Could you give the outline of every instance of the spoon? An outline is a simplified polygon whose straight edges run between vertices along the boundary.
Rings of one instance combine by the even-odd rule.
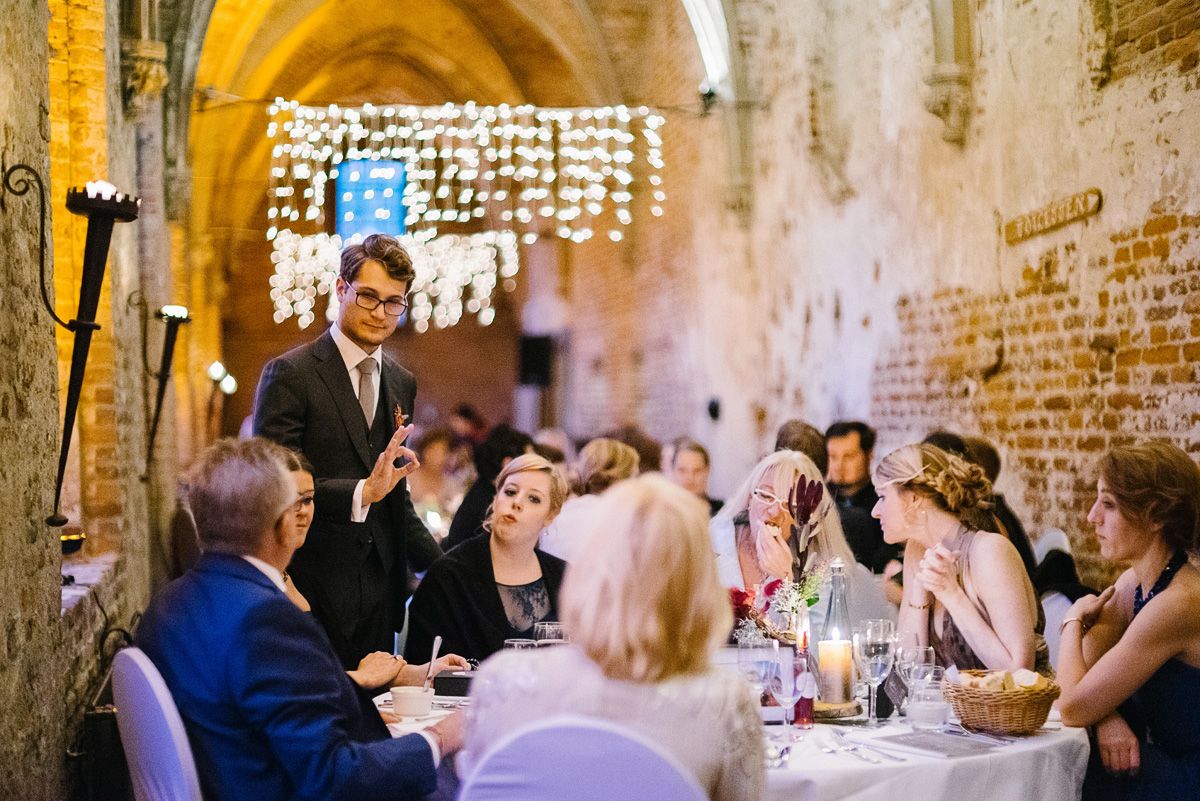
[[[423,689],[429,689],[432,683],[434,666],[439,654],[440,648],[442,644],[442,635],[438,635],[434,638],[430,660],[428,664],[427,673],[423,685]]]

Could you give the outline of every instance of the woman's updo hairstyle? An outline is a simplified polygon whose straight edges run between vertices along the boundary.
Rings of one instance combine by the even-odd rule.
[[[989,528],[992,522],[991,508],[992,486],[982,468],[967,461],[961,457],[930,444],[924,443],[904,446],[894,451],[880,461],[873,474],[873,481],[877,489],[892,484],[931,500],[939,508],[955,516],[963,523],[976,529]]]
[[[1108,492],[1114,497],[1121,513],[1131,520],[1142,525],[1162,524],[1162,536],[1170,548],[1195,554],[1200,548],[1200,469],[1186,453],[1173,444],[1161,441],[1152,441],[1141,444],[1114,448],[1103,457],[1100,471]]]
[[[579,495],[599,494],[618,482],[638,475],[640,459],[638,453],[633,447],[609,438],[597,438],[590,441],[581,449],[576,467],[579,478],[577,489]]]

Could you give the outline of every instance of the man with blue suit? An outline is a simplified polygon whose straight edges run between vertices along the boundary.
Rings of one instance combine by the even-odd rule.
[[[183,719],[194,754],[204,796],[210,801],[261,801],[417,798],[436,790],[436,763],[461,745],[462,723],[457,715],[420,732],[392,740],[370,700],[350,681],[322,628],[284,595],[283,571],[305,535],[297,523],[297,498],[281,446],[257,437],[243,442],[221,440],[201,455],[189,482],[189,499],[203,556],[189,572],[166,587],[153,599],[138,629],[137,642],[162,674]]]

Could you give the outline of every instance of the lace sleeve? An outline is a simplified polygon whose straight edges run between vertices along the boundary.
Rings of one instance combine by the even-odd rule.
[[[727,708],[727,718],[724,722],[728,746],[712,801],[761,801],[764,797],[766,781],[761,713],[747,685],[739,681],[729,686],[733,697]]]

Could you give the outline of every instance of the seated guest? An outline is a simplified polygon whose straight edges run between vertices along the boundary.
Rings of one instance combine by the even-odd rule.
[[[994,491],[991,500],[995,526],[991,529],[1006,536],[1018,551],[1027,572],[1033,580],[1037,570],[1037,562],[1028,536],[1023,526],[1001,493]],[[966,440],[967,453],[965,458],[981,467],[994,488],[1001,469],[1001,460],[998,450],[988,441],[978,437],[971,437]]]
[[[708,496],[707,488],[710,471],[710,461],[707,449],[696,440],[686,437],[675,439],[671,446],[670,476],[676,483],[699,497],[708,504],[711,516],[716,515],[723,503]]]
[[[566,492],[565,482],[551,464],[539,455],[525,454],[510,461],[497,478],[499,488],[486,524],[488,533],[451,550],[432,565],[411,601],[406,656],[411,662],[428,660],[434,637],[441,634],[445,650],[479,661],[501,649],[506,638],[531,638],[535,622],[557,620],[558,596],[565,562],[536,548],[540,533],[561,509]]]
[[[181,715],[193,751],[204,797],[209,801],[418,797],[434,791],[436,763],[458,746],[462,720],[447,719],[419,733],[393,739],[373,705],[348,678],[320,625],[285,596],[282,574],[303,537],[297,526],[297,494],[287,469],[288,452],[269,441],[257,438],[244,441],[220,440],[200,455],[189,481],[189,500],[203,553],[194,567],[155,596],[141,621],[136,640],[161,673]]]
[[[411,665],[397,655],[377,651],[368,654],[361,659],[355,669],[347,671],[347,675],[359,686],[366,690],[373,690],[400,685],[414,686],[422,683],[428,672],[428,665]],[[303,544],[312,522],[315,508],[315,483],[311,465],[302,454],[287,450],[285,464],[296,492],[295,508],[298,541]],[[286,596],[304,612],[311,612],[311,605],[295,586],[285,569],[282,575]],[[469,664],[460,655],[448,654],[439,658],[434,666],[434,675],[448,669],[469,669]],[[399,722],[389,714],[381,713],[387,722]]]
[[[870,515],[877,498],[870,479],[870,465],[877,432],[865,423],[857,421],[836,422],[827,429],[825,439],[828,461],[828,482],[836,502],[845,536],[856,559],[876,573],[884,573],[890,561],[899,559],[901,551],[886,544],[879,523]]]
[[[443,428],[431,428],[417,437],[414,448],[420,467],[407,478],[409,491],[415,510],[431,533],[440,543],[447,535],[451,521],[463,497],[463,487],[458,478],[449,471],[454,442],[450,430]]]
[[[818,468],[822,476],[827,475],[829,463],[824,434],[804,420],[790,419],[780,426],[777,432],[774,451],[787,450],[799,451],[809,457]]]
[[[619,724],[657,743],[689,771],[713,801],[760,801],[765,785],[762,725],[758,705],[746,684],[733,672],[712,666],[713,651],[724,642],[731,624],[730,606],[717,578],[706,533],[707,510],[694,496],[660,476],[650,475],[623,482],[603,495],[579,549],[579,561],[569,568],[562,596],[563,621],[571,644],[547,649],[502,652],[483,665],[472,689],[473,706],[466,746],[459,759],[460,773],[465,777],[490,747],[521,726],[557,715],[583,715]],[[530,770],[537,770],[537,755],[531,755]]]
[[[988,501],[992,488],[981,468],[928,443],[904,446],[885,457],[874,470],[874,483],[880,498],[874,510],[888,543],[904,543],[904,594],[899,617],[900,633],[915,633],[921,645],[933,646],[938,664],[962,669],[1006,669],[1031,668],[1048,675],[1052,672],[1044,638],[1041,608],[1015,547],[1003,536],[983,529],[990,520]]]
[[[1200,471],[1186,453],[1163,441],[1110,450],[1101,463],[1096,500],[1088,515],[1104,559],[1128,568],[1101,596],[1086,596],[1075,603],[1063,620],[1058,658],[1061,695],[1058,704],[1065,725],[1095,727],[1094,745],[1083,789],[1084,801],[1191,801],[1200,797],[1200,731],[1195,714],[1200,697],[1200,571],[1192,561],[1200,547]]]
[[[797,451],[782,450],[764,457],[732,495],[710,525],[713,549],[716,553],[719,577],[724,587],[740,589],[752,588],[789,575],[797,581],[804,570],[837,557],[844,561],[848,607],[852,622],[868,619],[895,618],[895,610],[884,598],[876,579],[867,568],[856,562],[842,531],[839,517],[826,489],[821,503],[814,515],[817,522],[803,565],[792,530],[793,520],[787,507],[788,496],[800,477],[820,483],[822,477],[810,458]],[[829,582],[827,578],[819,593],[818,603],[809,609],[811,629],[819,634],[830,603]]]
[[[473,537],[483,533],[482,525],[495,495],[497,477],[508,462],[522,454],[533,452],[533,441],[528,435],[505,424],[500,424],[491,430],[484,441],[476,447],[473,458],[478,477],[467,491],[452,520],[446,539],[441,543],[443,550],[447,551]]]
[[[587,443],[580,452],[576,467],[578,478],[577,495],[568,499],[563,505],[561,512],[542,534],[540,540],[540,549],[565,561],[571,561],[583,532],[589,525],[599,501],[598,495],[617,482],[637,475],[640,461],[638,453],[630,446],[611,439],[597,438]]]

